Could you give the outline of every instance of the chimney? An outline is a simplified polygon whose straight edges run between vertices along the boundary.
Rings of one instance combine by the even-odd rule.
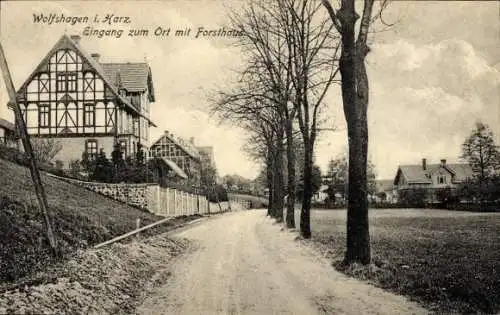
[[[426,158],[423,158],[422,161],[422,168],[424,171],[427,170],[427,162]]]
[[[443,167],[446,163],[446,159],[441,159],[441,164]]]
[[[78,45],[79,45],[81,37],[78,35],[71,35],[70,38]]]
[[[99,63],[100,59],[100,54],[98,53],[92,53],[91,56],[95,61]]]
[[[170,131],[166,130],[164,132],[165,135],[169,136],[169,132]]]
[[[190,143],[194,145],[195,138],[194,137],[190,137]]]

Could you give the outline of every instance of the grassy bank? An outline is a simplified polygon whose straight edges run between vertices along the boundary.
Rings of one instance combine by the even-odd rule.
[[[313,234],[312,239],[315,245],[332,259],[335,266],[342,271],[355,277],[368,280],[381,287],[410,297],[425,304],[430,309],[439,313],[496,313],[500,311],[500,214],[477,214],[451,211],[414,209],[398,209],[384,210],[371,210],[370,216],[373,264],[369,267],[356,266],[346,269],[342,269],[340,262],[343,257],[345,246],[346,212],[321,210],[312,212],[311,221]]]
[[[156,221],[162,218],[149,213],[123,204],[76,186],[46,176],[42,176],[43,183],[47,194],[54,231],[60,251],[60,257],[55,258],[50,254],[44,235],[43,221],[37,206],[36,196],[31,182],[29,170],[19,165],[0,159],[0,292],[24,283],[43,282],[52,276],[46,272],[53,265],[62,263],[70,258],[79,249],[88,247],[135,229],[136,225],[136,219],[140,219],[141,225],[145,225]],[[185,221],[193,219],[193,217],[180,217],[169,223],[148,231],[149,235],[169,230]]]

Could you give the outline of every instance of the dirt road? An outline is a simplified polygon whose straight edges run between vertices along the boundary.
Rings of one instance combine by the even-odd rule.
[[[265,212],[258,210],[225,214],[183,231],[175,235],[193,240],[194,244],[188,253],[178,260],[172,267],[172,276],[164,286],[159,288],[150,295],[138,309],[138,314],[315,314],[427,314],[425,310],[399,296],[394,295],[336,272],[327,261],[305,246],[293,240],[298,234],[281,230],[281,226],[273,224],[271,219],[265,217]]]

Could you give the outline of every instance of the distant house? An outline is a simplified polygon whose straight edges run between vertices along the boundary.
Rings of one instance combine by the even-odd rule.
[[[16,128],[14,124],[4,119],[0,118],[0,144],[4,145],[8,147],[18,148],[19,140],[16,132]]]
[[[446,159],[442,159],[440,164],[428,164],[426,159],[422,159],[422,165],[405,165],[399,166],[393,183],[397,187],[398,195],[403,191],[421,190],[425,192],[425,198],[426,202],[438,202],[438,191],[445,189],[455,190],[460,184],[466,182],[467,178],[472,178],[473,174],[472,169],[469,164],[462,163],[452,164],[446,163]]]
[[[119,143],[125,155],[133,157],[140,145],[148,141],[150,126],[155,126],[149,117],[150,103],[155,101],[151,70],[147,63],[102,63],[98,53],[89,54],[81,47],[79,35],[70,36],[63,35],[27,78],[17,92],[17,100],[27,125],[27,130],[31,137],[46,138],[56,138],[63,148],[54,158],[63,162],[67,167],[71,160],[80,159],[85,151],[91,159],[96,157],[101,148],[110,157],[115,143]]]
[[[316,193],[313,194],[312,198],[312,202],[319,203],[324,203],[328,197],[328,192],[327,194],[328,189],[328,185],[322,184]]]
[[[200,182],[201,160],[201,156],[198,150],[194,145],[194,139],[190,139],[193,141],[187,141],[166,130],[163,135],[150,146],[149,153],[149,159],[162,158],[170,164],[172,170],[179,169],[186,174],[188,181],[193,185],[198,186]]]
[[[394,185],[394,180],[388,179],[390,180],[376,180],[375,185],[375,193],[371,197],[371,201],[381,203],[397,203],[397,186]]]

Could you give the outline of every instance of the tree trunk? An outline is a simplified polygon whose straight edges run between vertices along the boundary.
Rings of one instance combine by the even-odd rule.
[[[295,228],[295,219],[294,215],[296,194],[295,193],[296,187],[295,164],[295,150],[293,138],[293,134],[292,121],[288,118],[286,127],[287,147],[287,177],[288,175],[287,194],[288,194],[287,201],[286,224],[287,228]]]
[[[367,265],[371,261],[368,213],[367,186],[368,127],[367,122],[368,86],[366,71],[364,64],[364,58],[367,52],[366,45],[362,47],[356,47],[355,38],[355,24],[358,17],[355,11],[354,0],[343,0],[341,8],[338,13],[342,24],[342,52],[339,66],[342,78],[342,92],[344,111],[348,128],[349,156],[348,200],[347,223],[347,249],[345,259],[345,263],[360,262]]]
[[[273,170],[274,172],[272,149],[268,147],[268,152],[266,164],[267,177],[268,199],[268,210],[267,215],[273,217],[274,217],[273,211],[274,203],[274,181]]]
[[[302,237],[306,239],[311,237],[310,218],[310,213],[312,194],[312,145],[310,145],[308,141],[304,141],[304,163],[303,186],[303,196],[300,220],[300,229]]]
[[[283,222],[284,198],[284,188],[283,190],[284,185],[283,166],[283,152],[284,154],[283,145],[283,132],[280,132],[277,137],[276,150],[275,169],[275,192],[274,190],[275,198],[275,217],[277,222]]]

